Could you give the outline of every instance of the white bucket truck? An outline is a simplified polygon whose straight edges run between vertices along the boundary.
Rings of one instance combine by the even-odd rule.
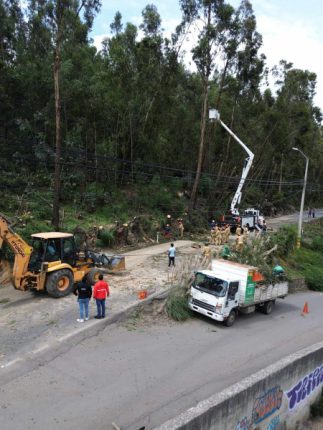
[[[277,283],[269,285],[265,285],[258,282],[264,279],[255,267],[224,260],[212,260],[212,270],[205,270],[197,271],[190,291],[190,296],[188,305],[190,309],[218,321],[224,322],[228,327],[233,325],[238,312],[247,313],[253,312],[258,308],[266,314],[271,313],[274,303],[277,298],[285,298],[288,293],[288,282],[282,281],[277,278]]]

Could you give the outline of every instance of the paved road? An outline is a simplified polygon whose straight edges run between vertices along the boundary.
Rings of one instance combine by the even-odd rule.
[[[267,224],[268,226],[274,228],[272,229],[276,229],[281,226],[285,224],[298,224],[299,218],[299,212],[273,218],[266,218]],[[319,208],[321,209],[316,209],[315,218],[319,218],[323,217],[323,209]],[[313,218],[309,218],[306,210],[303,214],[303,222],[313,221]]]
[[[228,328],[199,316],[184,324],[167,323],[155,325],[149,327],[139,321],[120,325],[109,326],[98,335],[88,338],[53,360],[26,374],[1,385],[0,392],[1,428],[8,430],[81,429],[109,430],[113,421],[124,430],[138,430],[142,425],[149,429],[235,382],[288,354],[322,340],[323,312],[323,294],[310,292],[287,296],[285,300],[278,301],[272,314],[268,316],[260,313],[240,316],[233,327]],[[309,314],[305,317],[301,316],[301,310],[306,300],[309,304]]]
[[[29,293],[21,293],[10,288],[0,290],[0,326],[1,330],[0,361],[4,366],[0,371],[0,406],[6,429],[37,429],[43,427],[51,416],[47,429],[59,427],[65,429],[109,429],[108,425],[114,420],[122,425],[124,429],[137,429],[143,422],[147,429],[167,419],[220,389],[285,355],[320,340],[322,320],[318,307],[323,305],[321,294],[310,293],[305,297],[301,295],[289,296],[287,300],[278,306],[274,315],[269,317],[259,314],[242,317],[240,322],[229,331],[221,326],[200,318],[183,325],[165,325],[146,328],[139,325],[134,331],[120,326],[109,326],[102,333],[76,345],[67,352],[69,334],[86,328],[75,323],[75,300],[72,296],[58,301],[42,296],[36,298]],[[31,371],[30,352],[36,349],[43,350],[52,346],[58,347],[58,342],[65,347],[58,357],[37,370]],[[167,249],[168,243],[156,247],[134,252],[127,257],[127,266],[132,269],[147,263],[148,256],[161,254]],[[18,377],[8,384],[8,360],[19,361],[20,374],[25,373],[25,377]],[[278,224],[298,222],[298,214],[267,220],[268,225],[276,228]],[[112,313],[136,301],[136,294],[110,304]],[[300,309],[307,298],[310,302],[310,315],[305,319],[300,316]],[[184,241],[176,244],[184,250],[192,243]],[[26,399],[35,398],[40,405],[34,407]],[[91,320],[89,327],[101,322]],[[85,408],[89,411],[85,418],[83,412]],[[323,216],[322,209],[316,215]],[[100,365],[104,371],[99,372]]]
[[[76,299],[73,294],[61,299],[54,299],[44,294],[37,294],[15,290],[10,284],[0,288],[0,368],[24,360],[25,356],[35,351],[47,349],[61,344],[67,337],[87,331],[88,327],[94,326],[102,322],[92,319],[82,326],[75,321],[78,315]],[[111,296],[108,305],[109,316],[126,309],[138,301],[137,289],[147,286],[157,292],[163,291],[167,286],[168,275],[166,251],[169,247],[169,242],[138,250],[127,252],[126,257],[127,273],[109,277]],[[200,252],[191,247],[192,241],[184,240],[176,242],[180,260],[186,258],[186,254]],[[96,313],[94,300],[90,302],[90,312],[92,316]],[[160,267],[155,260],[161,259]]]

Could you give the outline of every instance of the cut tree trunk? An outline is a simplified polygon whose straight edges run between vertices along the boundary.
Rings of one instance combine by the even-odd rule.
[[[60,219],[59,213],[60,201],[60,195],[61,181],[60,177],[61,171],[61,165],[60,161],[61,157],[61,112],[60,89],[60,69],[61,65],[60,50],[60,37],[58,32],[56,43],[55,55],[54,64],[54,79],[55,101],[55,109],[56,131],[56,146],[55,159],[54,182],[54,189],[53,210],[53,214],[52,223],[55,230],[59,231]]]
[[[194,209],[196,204],[198,187],[199,185],[201,175],[203,160],[204,151],[205,137],[206,122],[208,102],[208,81],[207,77],[204,81],[203,90],[203,105],[201,123],[200,142],[197,167],[195,178],[191,195],[190,204],[190,209]]]

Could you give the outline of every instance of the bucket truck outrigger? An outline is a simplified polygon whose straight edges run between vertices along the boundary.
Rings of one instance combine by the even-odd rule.
[[[247,153],[248,155],[245,159],[244,166],[242,172],[241,178],[237,189],[231,202],[230,209],[230,214],[226,216],[223,214],[221,221],[224,224],[230,224],[231,230],[235,230],[236,226],[240,223],[242,226],[247,225],[251,229],[255,228],[256,225],[261,217],[263,219],[258,210],[251,208],[246,209],[243,214],[239,214],[239,209],[235,206],[240,203],[242,194],[242,189],[243,187],[253,162],[254,156],[253,152],[244,144],[220,118],[220,115],[218,111],[214,109],[210,109],[209,114],[209,118],[212,120],[218,121],[222,126],[243,148]]]

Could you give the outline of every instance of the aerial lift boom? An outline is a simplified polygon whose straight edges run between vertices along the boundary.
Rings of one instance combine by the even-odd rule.
[[[245,160],[244,166],[242,172],[241,178],[237,189],[233,198],[231,202],[230,208],[230,212],[234,215],[239,215],[239,212],[235,205],[241,201],[242,189],[252,164],[254,158],[254,154],[249,149],[232,131],[220,118],[219,112],[214,109],[211,109],[209,115],[210,119],[217,120],[236,141],[244,148],[248,155]]]

